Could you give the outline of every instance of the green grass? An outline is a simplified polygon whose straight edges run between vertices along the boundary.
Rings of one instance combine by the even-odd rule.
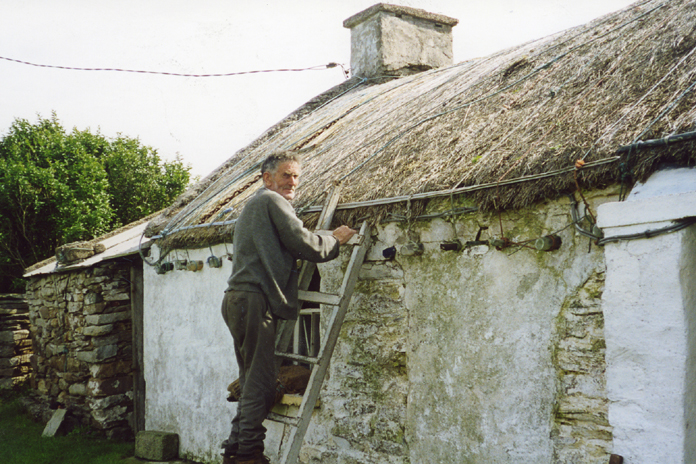
[[[134,447],[133,442],[121,442],[91,437],[86,429],[77,429],[66,436],[46,438],[41,437],[45,424],[33,422],[30,417],[26,414],[18,400],[19,394],[0,390],[0,461],[4,464],[123,464],[125,459],[133,455]]]

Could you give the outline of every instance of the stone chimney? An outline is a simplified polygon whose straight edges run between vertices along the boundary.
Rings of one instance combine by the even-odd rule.
[[[457,19],[413,8],[379,3],[345,20],[343,25],[351,30],[351,70],[353,75],[361,77],[394,76],[402,76],[451,65],[453,61],[451,29],[458,23]]]

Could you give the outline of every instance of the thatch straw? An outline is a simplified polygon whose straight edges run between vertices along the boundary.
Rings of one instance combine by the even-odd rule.
[[[228,221],[236,217],[245,199],[256,189],[256,164],[276,149],[302,149],[305,154],[302,183],[294,204],[300,209],[318,202],[335,180],[343,179],[341,202],[352,202],[415,194],[497,182],[574,166],[575,160],[595,161],[617,156],[619,147],[635,142],[693,130],[696,119],[696,94],[684,91],[696,80],[696,3],[685,0],[643,2],[580,27],[486,57],[400,79],[362,82],[356,77],[310,102],[231,158],[226,164],[179,199],[173,207],[149,226],[147,235],[156,235],[167,227],[170,247],[198,246],[205,237],[199,228],[172,234],[176,229],[209,222]],[[553,177],[480,190],[466,195],[482,209],[522,207],[575,189],[573,172]],[[632,181],[645,178],[664,161],[685,165],[694,164],[696,157],[692,141],[620,154]],[[595,188],[622,181],[618,162],[580,171],[579,177],[583,188]],[[363,215],[375,216],[397,206],[392,205],[339,214],[340,219],[352,221]],[[223,233],[205,233],[206,243],[229,240],[229,228]],[[656,120],[659,115],[681,96],[678,104]]]

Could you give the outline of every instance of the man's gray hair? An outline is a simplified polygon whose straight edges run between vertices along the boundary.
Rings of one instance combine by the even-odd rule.
[[[274,174],[277,170],[280,165],[287,162],[295,162],[301,165],[301,159],[299,155],[295,152],[289,151],[280,151],[271,154],[266,158],[262,164],[261,169],[262,174],[266,172]]]

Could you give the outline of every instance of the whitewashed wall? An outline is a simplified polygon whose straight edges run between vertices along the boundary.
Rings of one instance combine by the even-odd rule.
[[[603,306],[606,320],[607,368],[607,388],[610,401],[609,418],[614,430],[614,452],[625,457],[625,464],[648,464],[659,463],[690,464],[696,459],[695,405],[696,373],[696,225],[684,230],[654,237],[606,244],[607,290],[604,294]],[[599,222],[607,236],[641,233],[670,225],[673,220],[696,215],[696,169],[681,168],[657,172],[644,184],[638,184],[625,202],[604,204],[599,210]]]
[[[457,237],[463,242],[474,239],[479,224],[488,224],[491,237],[499,235],[497,214],[468,214],[453,223],[440,219],[413,225],[390,224],[379,227],[374,245],[363,268],[351,309],[332,361],[328,380],[301,454],[302,462],[316,464],[360,463],[421,464],[463,462],[479,463],[542,464],[579,462],[605,464],[611,444],[611,429],[606,421],[603,364],[604,357],[601,312],[596,308],[603,289],[604,257],[602,248],[592,247],[570,227],[569,202],[565,199],[502,215],[507,238],[523,240],[558,231],[564,242],[560,250],[546,253],[528,249],[500,251],[483,245],[460,252],[440,251],[439,243]],[[230,269],[229,260],[222,269],[204,268],[202,272],[174,271],[159,276],[149,267],[145,273],[145,370],[147,386],[146,428],[179,433],[182,455],[198,461],[219,462],[219,444],[226,435],[235,406],[225,403],[226,385],[236,377],[231,338],[220,316],[220,303]],[[380,254],[385,247],[402,246],[409,237],[425,243],[425,254],[385,261]],[[320,266],[323,288],[334,291],[348,256],[345,252],[341,259]],[[282,427],[271,427],[266,453],[275,458]],[[189,251],[190,258],[206,260],[210,250]],[[609,198],[601,192],[592,201],[595,207]],[[217,257],[225,253],[224,245],[213,249]],[[586,376],[569,376],[568,372],[585,370]],[[585,314],[595,318],[593,323],[582,322]]]
[[[224,259],[222,268],[211,268],[206,264],[201,272],[177,270],[159,276],[152,267],[145,266],[144,279],[144,370],[146,385],[146,429],[179,433],[181,456],[201,461],[215,462],[219,460],[221,443],[229,433],[230,422],[235,410],[235,403],[226,402],[228,384],[238,377],[231,336],[221,316],[221,303],[231,269],[231,261]],[[180,258],[205,261],[211,255],[210,249],[179,252]],[[219,257],[226,253],[224,246],[213,247],[214,254]]]
[[[588,239],[578,237],[569,225],[569,201],[562,200],[502,215],[507,237],[521,241],[559,230],[564,243],[559,251],[544,253],[529,249],[500,251],[484,245],[457,252],[439,250],[442,242],[457,237],[463,242],[474,239],[479,224],[490,225],[490,235],[499,235],[497,215],[473,214],[452,223],[439,219],[407,226],[393,223],[379,228],[376,242],[363,269],[354,302],[332,362],[329,379],[322,395],[322,408],[315,416],[300,459],[309,463],[367,463],[420,464],[464,462],[475,463],[543,464],[576,462],[606,464],[611,446],[611,430],[607,423],[603,373],[603,325],[580,322],[583,312],[597,314],[603,286],[603,249],[594,247],[588,252]],[[392,245],[401,247],[410,237],[419,239],[426,246],[423,256],[397,256],[394,261],[383,261],[381,250]],[[331,290],[337,288],[335,263],[321,265],[324,286]],[[567,376],[569,371],[588,372],[584,378]],[[595,206],[608,198],[599,196],[593,200]]]

